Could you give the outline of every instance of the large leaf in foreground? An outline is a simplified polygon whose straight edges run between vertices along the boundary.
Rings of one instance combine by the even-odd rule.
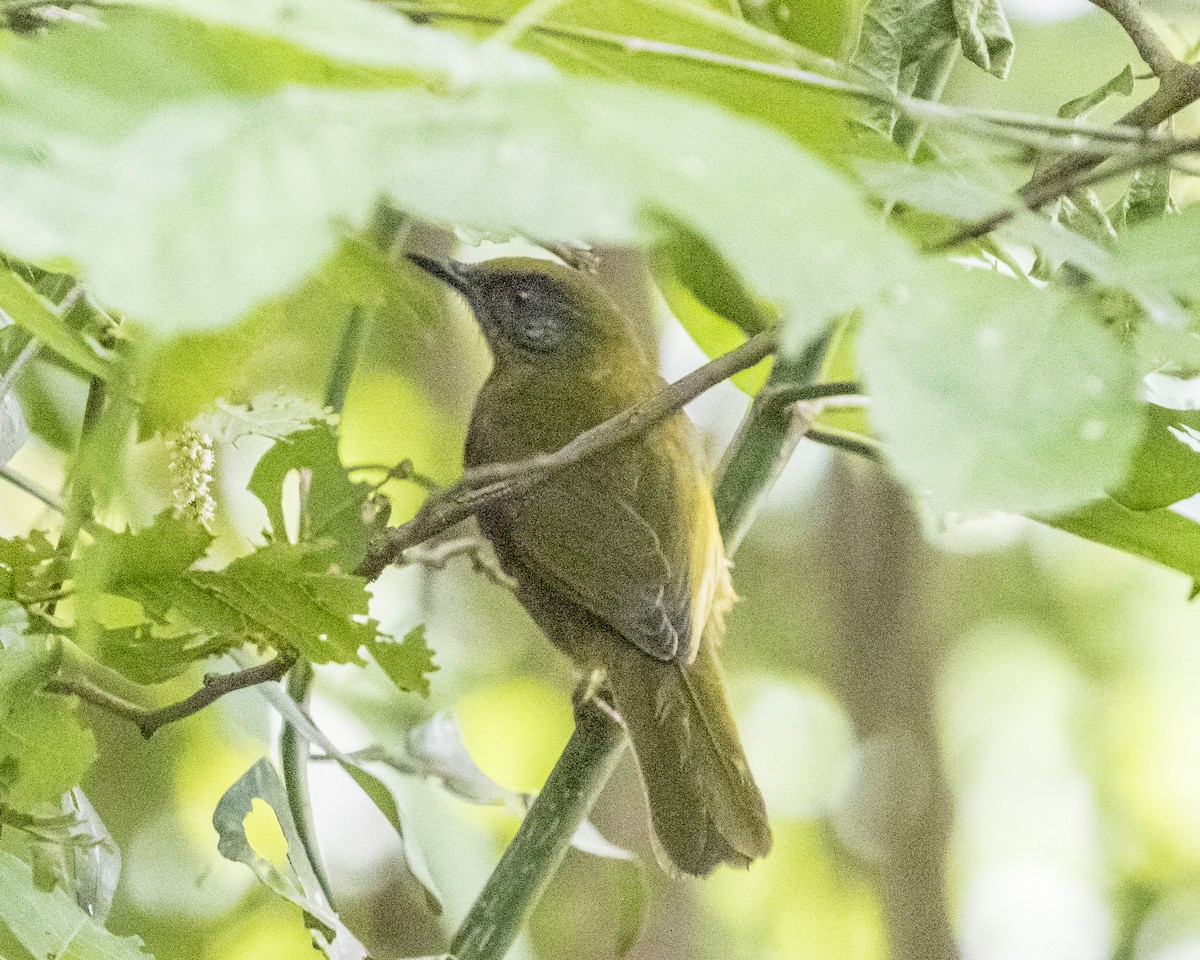
[[[898,471],[940,509],[1000,509],[1020,513],[1055,513],[1083,504],[1121,481],[1142,427],[1135,369],[1113,336],[1085,312],[1079,302],[1062,293],[989,274],[946,267],[935,270],[914,296],[865,322],[858,342],[859,360],[872,399],[871,420]]]
[[[555,239],[583,238],[610,243],[646,242],[656,234],[648,215],[661,211],[701,235],[739,271],[756,293],[781,304],[792,317],[784,341],[797,347],[829,316],[877,298],[910,271],[912,253],[864,208],[851,185],[780,133],[688,97],[595,80],[560,76],[541,61],[496,49],[480,52],[447,35],[444,68],[447,81],[474,65],[476,84],[446,92],[400,85],[390,91],[290,86],[258,96],[231,97],[217,81],[230,64],[212,62],[212,91],[175,92],[171,100],[106,98],[103,107],[119,115],[101,130],[93,117],[100,94],[140,83],[158,54],[135,41],[129,14],[111,29],[88,34],[89,78],[104,90],[89,89],[62,58],[45,63],[43,46],[22,42],[8,60],[0,126],[11,134],[0,154],[0,244],[28,258],[66,257],[78,263],[97,295],[163,330],[210,327],[230,322],[255,303],[292,287],[333,250],[337,223],[362,226],[380,195],[428,219]],[[200,24],[174,21],[174,40],[185,47],[205,35]],[[428,68],[428,36],[422,33],[421,64]]]

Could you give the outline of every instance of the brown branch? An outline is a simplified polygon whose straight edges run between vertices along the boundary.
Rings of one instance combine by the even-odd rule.
[[[193,715],[229,693],[267,682],[280,680],[296,661],[296,655],[289,651],[281,651],[273,660],[231,673],[205,675],[201,688],[187,698],[160,708],[148,708],[131,702],[82,677],[52,681],[47,687],[50,692],[74,696],[136,724],[144,737],[149,738],[161,727]]]
[[[430,539],[496,501],[528,492],[556,473],[611,448],[647,430],[717,384],[761,361],[777,349],[776,331],[768,330],[754,336],[736,349],[713,360],[640,403],[579,435],[559,450],[514,463],[485,465],[466,472],[462,480],[444,493],[430,497],[411,521],[387,531],[378,543],[372,545],[357,574],[374,581],[388,565],[398,561],[405,550]]]
[[[1094,5],[1107,12],[1117,21],[1129,36],[1144,61],[1156,75],[1163,76],[1175,69],[1180,63],[1150,24],[1138,0],[1090,0]]]

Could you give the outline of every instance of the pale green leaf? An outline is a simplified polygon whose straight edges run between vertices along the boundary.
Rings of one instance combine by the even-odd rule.
[[[421,89],[378,91],[289,88],[257,98],[207,98],[161,105],[108,139],[74,156],[53,152],[51,162],[32,163],[26,150],[0,154],[0,196],[6,203],[0,242],[29,257],[65,256],[77,260],[98,295],[162,330],[226,324],[254,303],[290,288],[334,249],[334,223],[363,224],[381,194],[426,219],[556,239],[582,238],[607,243],[645,243],[657,233],[649,215],[662,213],[702,235],[758,293],[790,314],[785,346],[796,350],[830,316],[876,298],[904,277],[912,254],[863,208],[850,184],[779,133],[687,97],[596,80],[545,75],[524,81],[497,82],[448,94]],[[99,34],[91,57],[113,76],[141,76],[145,50],[124,48],[120,30]],[[55,140],[55,132],[38,126],[36,105],[26,104],[19,121],[25,143]],[[90,101],[57,96],[58,115],[90,109]]]
[[[1135,286],[1152,285],[1164,287],[1193,302],[1200,301],[1200,272],[1197,268],[1196,252],[1200,245],[1200,205],[1193,205],[1176,214],[1163,216],[1135,227],[1122,235],[1114,250],[1117,261],[1128,283]]]
[[[858,343],[858,356],[871,399],[871,422],[899,473],[939,509],[997,509],[1020,513],[1062,511],[1087,502],[1121,480],[1142,430],[1136,370],[1113,336],[1088,315],[1079,302],[1054,289],[1041,289],[981,271],[970,271],[933,266],[910,300],[865,321]]]
[[[1127,65],[1120,73],[1090,93],[1069,101],[1061,106],[1058,111],[1058,117],[1065,119],[1078,119],[1083,118],[1098,106],[1114,96],[1128,97],[1133,93],[1134,81],[1131,67]]]
[[[278,895],[298,906],[333,933],[333,940],[327,940],[323,931],[311,927],[314,942],[332,960],[367,960],[367,951],[346,927],[325,897],[305,851],[294,822],[283,785],[273,766],[264,758],[259,761],[225,792],[214,811],[213,824],[219,835],[218,850],[226,859],[247,865],[266,886]],[[274,813],[287,844],[286,865],[277,864],[254,848],[246,832],[245,821],[251,813],[256,799],[266,804]]]
[[[60,888],[47,892],[36,889],[30,867],[10,853],[0,850],[0,921],[32,957],[59,960],[148,960],[140,939],[115,936],[85,912]]]

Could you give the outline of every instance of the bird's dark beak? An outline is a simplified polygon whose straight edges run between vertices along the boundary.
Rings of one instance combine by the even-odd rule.
[[[410,261],[429,274],[445,283],[469,299],[472,291],[467,265],[454,261],[442,262],[417,254],[406,254]]]

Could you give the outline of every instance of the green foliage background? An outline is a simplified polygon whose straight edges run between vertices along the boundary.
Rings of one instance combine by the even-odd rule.
[[[1197,613],[1188,596],[1200,571],[1200,533],[1184,502],[1198,492],[1195,310],[1200,229],[1194,177],[1138,162],[1146,145],[1105,139],[1106,125],[1152,88],[1124,33],[1099,12],[1061,23],[1008,22],[997,0],[729,3],[694,0],[372,2],[361,0],[136,0],[61,6],[0,4],[0,355],[0,841],[0,955],[218,960],[316,955],[414,957],[441,953],[571,733],[571,674],[477,554],[433,548],[369,586],[354,573],[386,524],[407,521],[433,488],[458,479],[464,427],[487,357],[469,317],[402,257],[406,250],[476,258],[538,243],[595,242],[605,255],[602,274],[675,371],[700,364],[777,317],[785,388],[787,363],[833,328],[823,379],[860,382],[868,398],[819,411],[820,438],[882,454],[889,471],[803,441],[739,553],[726,662],[741,728],[777,832],[776,852],[748,872],[675,883],[654,867],[635,770],[626,760],[512,954],[517,957],[924,958],[955,942],[966,957],[1167,958],[1199,950],[1200,812]],[[238,691],[145,740],[131,722],[97,706],[96,688],[142,708],[191,695],[206,671],[229,672],[277,657],[301,659],[291,686]],[[1011,192],[1069,148],[1065,124],[1125,167],[1124,173],[1030,213]],[[749,369],[692,408],[717,443],[726,438],[768,373]],[[310,743],[314,835],[271,762],[281,725],[287,739]],[[1151,21],[1179,57],[1195,55],[1200,21],[1175,14]],[[957,228],[1001,210],[1012,215],[997,231],[946,248]],[[309,717],[295,678],[317,664]],[[1158,134],[1195,135],[1185,111]]]

